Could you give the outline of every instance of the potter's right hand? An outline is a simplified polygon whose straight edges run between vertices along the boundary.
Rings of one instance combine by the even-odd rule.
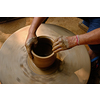
[[[61,36],[56,39],[55,40],[53,44],[53,49],[52,49],[54,53],[56,53],[60,51],[69,49],[77,45],[79,45],[79,39],[78,35],[74,36],[70,36],[70,37],[65,36]]]
[[[69,48],[69,44],[68,40],[66,36],[60,36],[56,39],[55,40],[53,44],[53,49],[52,49],[54,53],[56,53],[60,51],[65,50]]]
[[[25,44],[27,52],[30,58],[33,59],[32,52],[31,54],[31,49],[33,45],[35,46],[36,45],[38,41],[37,42],[37,37],[33,37],[28,39],[27,40]]]

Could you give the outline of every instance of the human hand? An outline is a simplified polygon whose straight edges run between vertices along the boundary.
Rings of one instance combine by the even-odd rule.
[[[55,53],[59,52],[60,51],[69,49],[77,45],[78,45],[76,36],[66,37],[68,36],[61,36],[59,37],[55,40],[53,44],[53,49],[51,50]]]
[[[53,49],[52,49],[54,53],[56,53],[60,51],[65,50],[69,48],[68,39],[67,40],[66,36],[60,36],[54,41],[53,45]]]
[[[37,38],[38,37],[33,37],[28,39],[27,40],[25,44],[26,48],[26,49],[30,58],[33,59],[33,57],[31,51],[32,46],[34,45],[34,46],[38,43]]]

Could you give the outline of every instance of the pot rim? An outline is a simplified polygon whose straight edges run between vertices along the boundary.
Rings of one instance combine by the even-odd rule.
[[[52,57],[52,56],[56,54],[53,52],[49,55],[45,57],[39,56],[32,51],[31,52],[32,54],[39,58],[45,59],[48,58]],[[50,38],[52,37],[46,36],[37,36],[40,38],[45,38],[51,40],[52,44],[54,41],[54,39]],[[33,59],[34,59],[34,58],[33,57]]]

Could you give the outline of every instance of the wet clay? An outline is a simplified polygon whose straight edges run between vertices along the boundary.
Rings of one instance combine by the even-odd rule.
[[[33,51],[36,55],[44,57],[48,56],[53,53],[52,50],[52,41],[51,40],[46,38],[42,38],[38,37],[38,43],[34,46],[33,44],[32,49]]]

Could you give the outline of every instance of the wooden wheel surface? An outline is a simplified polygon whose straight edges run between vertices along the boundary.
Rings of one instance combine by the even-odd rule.
[[[50,84],[80,84],[87,83],[90,73],[90,59],[87,51],[84,45],[74,47],[74,48],[68,50],[62,51],[57,54],[57,59],[54,64],[53,64],[49,70],[42,70],[36,67],[32,61],[31,63],[31,58],[30,60],[26,51],[25,45],[25,41],[28,34],[28,32],[30,25],[20,29],[14,33],[5,41],[0,50],[0,81],[5,84],[45,84],[43,83]],[[39,36],[48,36],[54,39],[59,36],[62,35],[71,36],[75,35],[73,33],[66,29],[55,25],[47,24],[41,24],[36,33],[38,37]]]

